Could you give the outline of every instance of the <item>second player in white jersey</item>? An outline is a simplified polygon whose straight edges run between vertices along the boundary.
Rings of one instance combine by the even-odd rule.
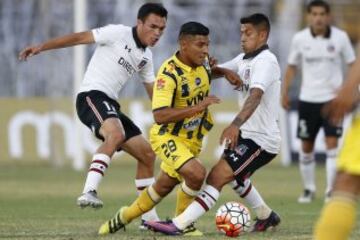
[[[264,93],[259,104],[251,117],[240,127],[242,138],[250,138],[267,151],[275,154],[279,153],[281,137],[280,138],[279,119],[280,80],[281,73],[279,65],[274,54],[267,49],[267,47],[253,57],[245,57],[244,53],[229,61],[220,65],[222,67],[237,71],[240,77],[243,81],[243,85],[239,90],[239,105],[242,106],[249,95],[250,89],[255,88],[260,88]]]

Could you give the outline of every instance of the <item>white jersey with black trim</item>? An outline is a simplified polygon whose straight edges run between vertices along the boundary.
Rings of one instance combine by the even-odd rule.
[[[109,25],[98,28],[92,30],[93,35],[97,46],[88,66],[81,86],[79,92],[83,92],[93,90],[98,90],[103,92],[109,97],[115,100],[118,99],[121,90],[126,82],[136,73],[138,73],[142,81],[151,83],[155,80],[155,76],[153,66],[152,54],[151,50],[141,45],[137,37],[135,28],[122,25]]]
[[[348,36],[344,31],[332,26],[329,29],[325,36],[315,36],[309,27],[295,34],[292,41],[288,58],[288,64],[290,65],[301,66],[302,72],[302,81],[299,99],[306,102],[321,103],[329,101],[335,97],[337,92],[342,84],[343,78],[342,63],[350,64],[355,61],[355,54]]]
[[[243,59],[245,54],[240,54],[235,58],[219,66],[230,69],[237,72],[244,83],[239,92],[239,103],[241,107],[249,96],[251,88],[259,88],[264,92],[260,103],[253,114],[250,117],[240,128],[242,137],[251,139],[265,150],[270,153],[278,154],[280,150],[280,142],[281,140],[279,122],[280,100],[280,76],[281,78],[280,68],[276,56],[270,51],[265,49],[252,58]]]

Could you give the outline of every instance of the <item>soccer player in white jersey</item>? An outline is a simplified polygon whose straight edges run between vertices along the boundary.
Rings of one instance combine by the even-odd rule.
[[[223,132],[220,139],[220,143],[227,142],[227,146],[221,158],[211,170],[207,178],[206,183],[202,190],[184,212],[168,222],[150,221],[144,222],[150,229],[170,235],[180,235],[185,228],[214,206],[224,185],[232,183],[233,188],[240,197],[244,198],[253,209],[257,218],[253,228],[254,232],[265,231],[276,226],[280,223],[280,217],[264,201],[256,189],[251,183],[249,178],[256,170],[270,162],[279,153],[280,145],[280,134],[278,118],[280,106],[280,69],[276,57],[268,48],[267,41],[270,30],[270,24],[268,19],[265,15],[257,13],[241,19],[241,44],[244,52],[232,60],[221,65],[221,67],[237,71],[243,81],[242,87],[238,88],[239,92],[240,111],[232,122]]]
[[[117,151],[123,150],[136,158],[138,162],[135,183],[139,192],[154,182],[153,171],[155,156],[149,144],[141,134],[140,129],[120,110],[120,106],[117,101],[120,92],[124,85],[135,73],[139,75],[150,98],[152,97],[153,82],[155,78],[153,67],[152,52],[148,47],[154,46],[161,37],[166,26],[167,16],[167,11],[161,4],[153,3],[146,3],[139,8],[136,27],[130,27],[122,25],[109,25],[84,32],[75,33],[52,39],[38,45],[27,47],[19,53],[19,60],[25,60],[29,57],[48,50],[84,44],[98,43],[96,49],[89,63],[80,89],[76,101],[77,113],[81,121],[94,132],[95,136],[103,141],[93,157],[87,176],[82,195],[78,198],[77,203],[80,207],[90,206],[94,208],[102,207],[103,203],[97,196],[96,192],[113,155]],[[149,213],[149,217],[144,219],[158,219],[155,209]]]
[[[326,153],[326,163],[327,185],[325,192],[325,201],[328,199],[331,193],[336,170],[335,170],[338,141],[342,134],[342,124],[331,124],[321,113],[322,106],[332,100],[335,96],[337,91],[342,84],[343,78],[342,61],[350,66],[355,60],[355,55],[348,36],[345,32],[333,26],[330,26],[330,6],[325,1],[317,0],[309,3],[307,7],[309,26],[297,33],[293,38],[288,59],[288,64],[283,85],[282,98],[282,104],[285,109],[290,109],[290,103],[288,93],[291,83],[295,76],[298,67],[301,65],[302,80],[299,99],[299,118],[297,131],[297,135],[301,140],[301,149],[299,155],[299,165],[303,183],[304,191],[298,199],[298,203],[309,203],[314,199],[316,190],[315,175],[314,143],[317,135],[320,128],[323,127],[325,133]]]

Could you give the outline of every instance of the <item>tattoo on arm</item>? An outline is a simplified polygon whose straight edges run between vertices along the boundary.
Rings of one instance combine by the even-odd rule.
[[[233,121],[232,124],[238,127],[239,127],[245,123],[253,113],[255,111],[261,100],[262,94],[263,96],[263,92],[261,89],[255,88],[250,90],[250,95],[246,100],[242,109],[240,112]]]

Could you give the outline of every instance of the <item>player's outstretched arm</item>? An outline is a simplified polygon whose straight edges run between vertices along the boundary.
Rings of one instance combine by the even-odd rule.
[[[229,69],[220,67],[218,66],[214,66],[211,68],[212,74],[212,78],[214,78],[225,77],[228,81],[231,84],[235,86],[235,90],[236,89],[244,84],[240,77],[237,73]]]
[[[234,149],[237,144],[238,137],[239,131],[240,126],[244,124],[250,117],[253,114],[257,107],[260,103],[263,93],[262,89],[257,88],[253,88],[250,90],[250,94],[249,96],[246,100],[244,104],[244,105],[239,113],[228,127],[224,129],[224,130],[220,138],[220,143],[221,145],[225,141],[230,149]]]
[[[91,31],[88,31],[84,32],[74,33],[67,35],[51,39],[43,43],[37,45],[29,46],[23,49],[19,54],[19,60],[23,61],[27,60],[28,57],[31,57],[40,53],[44,51],[53,49],[64,48],[81,44],[87,44],[94,43],[95,41],[93,35]]]
[[[191,106],[184,108],[174,108],[168,107],[156,110],[153,113],[155,121],[158,124],[164,124],[173,122],[177,122],[183,120],[183,119],[191,117],[204,111],[209,105],[216,104],[220,103],[220,99],[215,96],[207,96],[209,97],[205,97],[203,101],[199,102],[197,105]]]

